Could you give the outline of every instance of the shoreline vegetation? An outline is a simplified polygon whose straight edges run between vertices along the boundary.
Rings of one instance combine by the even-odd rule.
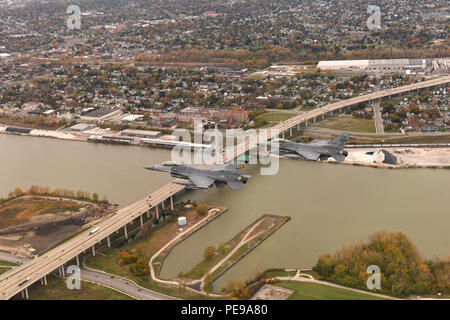
[[[163,294],[185,299],[205,299],[205,296],[199,294],[189,290],[182,290],[176,286],[171,286],[162,284],[153,280],[150,274],[150,258],[162,248],[169,241],[180,232],[177,220],[178,217],[183,216],[187,218],[187,226],[191,226],[203,219],[211,208],[204,204],[189,201],[174,204],[174,211],[167,207],[161,214],[161,220],[147,220],[142,228],[137,228],[137,232],[133,232],[132,241],[125,241],[124,239],[112,240],[110,248],[104,248],[95,257],[91,256],[86,260],[86,265],[91,268],[103,271],[130,279],[140,286]],[[162,253],[153,263],[156,274],[160,271],[163,255]],[[215,211],[225,212],[225,209]],[[131,238],[131,231],[129,235]]]
[[[0,205],[9,201],[17,199],[24,196],[33,196],[50,197],[62,199],[77,200],[96,203],[97,204],[109,204],[106,194],[100,201],[98,193],[90,193],[86,191],[81,190],[75,191],[70,190],[61,188],[56,188],[51,190],[49,186],[32,185],[28,190],[24,191],[19,187],[17,187],[12,191],[9,192],[7,198],[0,198]]]
[[[381,290],[375,289],[371,292],[382,293],[401,298],[417,295],[450,295],[450,256],[446,258],[436,258],[429,260],[421,259],[414,244],[401,232],[391,232],[381,231],[370,235],[368,242],[361,242],[349,246],[345,246],[331,254],[321,255],[313,270],[323,280],[357,289],[367,290],[367,282],[368,278],[367,267],[371,265],[379,266],[381,273]]]

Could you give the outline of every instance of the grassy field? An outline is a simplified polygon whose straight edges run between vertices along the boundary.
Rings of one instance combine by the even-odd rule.
[[[268,112],[258,117],[258,119],[265,120],[269,122],[274,122],[285,121],[297,115],[293,113],[273,112]]]
[[[5,261],[0,260],[0,275],[8,271],[9,270],[11,269],[7,267],[2,267],[5,266],[15,266],[16,264]]]
[[[58,278],[54,276],[47,276],[48,286],[42,286],[38,283],[29,288],[29,297],[33,300],[135,300],[129,296],[103,286],[82,281],[80,290],[75,289],[71,290],[67,288],[66,283],[63,279]]]
[[[370,119],[363,119],[355,118],[351,116],[341,116],[337,118],[326,119],[317,123],[316,127],[337,130],[344,131],[369,133],[376,132],[375,124],[374,120]]]
[[[87,266],[97,269],[102,270],[109,273],[128,278],[143,287],[165,294],[182,298],[193,299],[205,299],[204,296],[195,294],[190,291],[185,291],[181,292],[180,289],[163,286],[151,280],[150,276],[136,276],[130,271],[128,265],[119,265],[118,260],[119,252],[123,250],[132,253],[140,252],[140,256],[145,256],[147,260],[178,233],[178,226],[176,220],[172,222],[169,222],[152,229],[151,233],[144,238],[137,239],[114,248],[114,247],[104,249],[94,257],[91,256],[87,261]],[[195,224],[201,217],[196,216],[195,211],[188,212],[181,210],[179,213],[188,218],[189,225]]]
[[[427,136],[416,136],[394,137],[390,136],[382,137],[352,137],[351,140],[353,142],[371,144],[371,143],[378,144],[409,144],[432,143],[450,143],[450,132],[449,135]]]
[[[255,236],[252,240],[248,241],[236,250],[216,271],[212,273],[212,278],[213,278],[229,265],[239,260],[248,250],[253,248],[263,240],[266,235],[280,225],[286,222],[289,218],[285,217],[272,215],[263,215],[248,226],[227,242],[223,244],[223,249],[222,253],[217,250],[213,256],[208,259],[205,258],[197,264],[194,268],[184,275],[186,278],[193,279],[200,279],[211,269],[234,250],[251,228],[258,223],[259,223],[251,233],[247,235],[246,239],[250,239],[251,237]]]
[[[25,199],[17,198],[19,199],[12,200],[0,205],[0,228],[4,228],[21,224],[25,222],[34,216],[42,214],[51,214],[69,211],[75,211],[79,210],[81,206],[76,203],[64,201],[37,199]]]
[[[288,271],[290,272],[280,269],[272,269],[274,270],[269,270],[265,271],[265,278],[270,279],[270,278],[281,277],[290,277],[295,275],[296,273],[296,271]]]
[[[381,300],[381,298],[374,297],[372,296],[343,289],[319,284],[315,283],[301,282],[295,281],[282,281],[274,285],[289,289],[295,292],[287,299],[292,300]]]

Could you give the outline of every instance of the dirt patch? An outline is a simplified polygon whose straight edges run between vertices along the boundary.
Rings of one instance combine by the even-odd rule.
[[[7,202],[1,205],[0,206],[0,229],[22,224],[33,217],[45,214],[62,213],[67,211],[72,212],[77,212],[89,205],[74,202],[31,198],[27,199],[19,198]]]
[[[75,200],[45,197],[25,197],[12,200],[0,205],[0,246],[4,250],[24,256],[32,256],[48,249],[81,229],[87,222],[100,216],[99,211],[103,215],[109,213],[96,204]]]
[[[291,290],[268,284],[266,284],[258,291],[254,295],[251,300],[286,300],[293,292],[293,290]]]
[[[390,153],[396,157],[398,166],[426,167],[441,166],[450,166],[450,148],[384,148]],[[380,148],[370,148],[358,149],[349,149],[349,154],[345,162],[355,162],[366,163],[373,162],[373,160],[367,153],[380,150]]]

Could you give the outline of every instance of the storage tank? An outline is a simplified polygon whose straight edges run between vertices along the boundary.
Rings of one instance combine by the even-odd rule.
[[[179,217],[178,220],[178,224],[179,226],[183,226],[187,225],[187,222],[186,217]]]

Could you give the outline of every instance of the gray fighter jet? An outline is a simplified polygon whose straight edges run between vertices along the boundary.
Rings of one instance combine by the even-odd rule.
[[[343,134],[332,141],[322,140],[315,140],[308,144],[297,143],[282,139],[278,139],[279,147],[278,155],[288,158],[314,161],[321,160],[325,160],[332,156],[337,161],[342,162],[348,154],[344,149],[345,145],[351,134]]]
[[[168,172],[170,173],[172,177],[179,178],[174,181],[175,183],[186,186],[187,189],[201,189],[206,190],[213,185],[220,188],[227,184],[234,190],[238,190],[247,182],[250,177],[249,175],[243,175],[239,170],[243,169],[245,165],[218,165],[210,169],[197,168],[192,166],[178,164],[168,161],[159,165],[147,166],[145,169],[157,171]]]

